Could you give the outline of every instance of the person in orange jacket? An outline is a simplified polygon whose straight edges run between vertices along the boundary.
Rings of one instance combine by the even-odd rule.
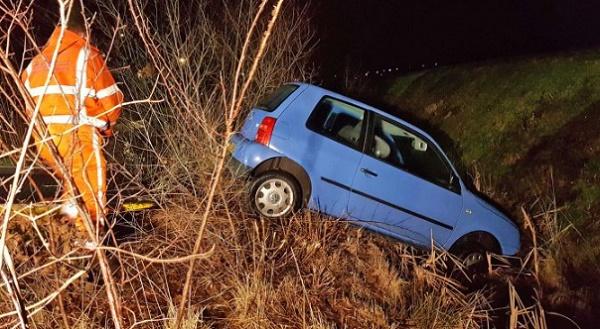
[[[85,20],[79,1],[75,1],[65,29],[58,25],[40,54],[33,58],[22,74],[22,81],[34,101],[39,108],[40,114],[48,129],[49,136],[34,137],[41,160],[60,178],[64,180],[51,152],[51,142],[55,145],[62,161],[74,181],[77,190],[69,190],[69,184],[63,183],[64,202],[60,212],[74,221],[78,228],[85,232],[83,217],[77,211],[76,203],[80,197],[87,209],[94,224],[103,226],[106,197],[106,162],[102,149],[105,137],[112,137],[112,130],[120,115],[123,96],[108,68],[99,50],[92,46],[86,36]],[[58,47],[58,54],[53,71],[49,72],[54,52]],[[45,84],[50,73],[49,85]]]

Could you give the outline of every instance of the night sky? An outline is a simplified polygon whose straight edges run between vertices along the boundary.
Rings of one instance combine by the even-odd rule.
[[[320,78],[327,80],[349,68],[352,74],[397,67],[400,73],[421,69],[423,63],[427,69],[435,64],[444,65],[534,54],[560,52],[579,49],[600,48],[600,0],[311,0],[313,23],[319,43],[313,61],[320,70]],[[36,9],[38,21],[54,22],[52,6],[56,2],[51,0],[40,0]],[[288,0],[302,6],[306,0]]]
[[[315,19],[320,40],[317,57],[324,75],[340,73],[346,65],[359,72],[398,66],[404,72],[417,69],[423,64],[431,66],[436,62],[442,65],[532,54],[565,51],[584,48],[600,47],[600,1],[588,0],[458,0],[454,1],[414,0],[314,0]]]

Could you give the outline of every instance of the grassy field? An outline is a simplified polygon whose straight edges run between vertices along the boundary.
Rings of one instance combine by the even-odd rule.
[[[598,191],[586,189],[586,180],[598,167],[598,133],[595,125],[600,123],[598,113],[600,93],[600,51],[590,51],[585,53],[522,59],[518,60],[451,67],[417,73],[397,79],[385,87],[385,98],[387,102],[433,124],[448,134],[458,147],[460,159],[468,166],[477,165],[481,171],[498,180],[507,180],[521,169],[554,165],[557,179],[570,178],[571,187],[581,193],[582,201],[594,201],[598,195]],[[574,157],[573,161],[558,160],[568,155]],[[530,159],[536,159],[540,163],[526,164]],[[592,131],[580,131],[585,128]]]
[[[533,212],[550,207],[556,210],[556,219],[560,228],[556,238],[544,245],[548,257],[543,266],[547,290],[546,301],[559,308],[569,308],[584,314],[598,305],[598,297],[592,292],[600,286],[600,229],[598,225],[600,214],[600,89],[600,50],[591,50],[583,52],[515,59],[447,67],[415,73],[386,82],[379,91],[383,91],[387,109],[422,123],[432,131],[463,169],[477,183],[485,180],[486,192],[506,207],[518,221],[521,216],[521,207]]]

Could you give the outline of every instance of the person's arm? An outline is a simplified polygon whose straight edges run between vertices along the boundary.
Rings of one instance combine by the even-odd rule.
[[[108,127],[103,132],[106,136],[112,136],[112,128],[116,123],[121,113],[121,105],[123,102],[124,98],[123,94],[118,87],[103,58],[99,53],[94,53],[90,59],[90,63],[93,74],[93,86],[96,92],[96,99],[100,106],[102,115],[98,117],[108,122]]]

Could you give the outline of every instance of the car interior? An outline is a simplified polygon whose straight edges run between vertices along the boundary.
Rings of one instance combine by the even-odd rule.
[[[425,141],[400,127],[380,119],[375,125],[373,142],[369,150],[370,154],[383,161],[412,173],[418,176],[442,185],[448,185],[451,175],[448,169],[433,149],[429,148]],[[360,140],[363,120],[358,117],[360,113],[351,113],[358,110],[335,104],[330,101],[323,101],[315,112],[316,116],[309,121],[323,123],[319,130],[324,134],[347,144],[357,146]]]
[[[433,149],[429,148],[427,143],[420,138],[404,130],[399,127],[383,121],[379,121],[374,130],[375,142],[371,150],[372,154],[386,162],[403,169],[423,178],[445,186],[449,183],[451,175],[449,170]],[[378,153],[381,148],[392,150],[387,154],[382,154]],[[380,145],[385,143],[385,146]]]

